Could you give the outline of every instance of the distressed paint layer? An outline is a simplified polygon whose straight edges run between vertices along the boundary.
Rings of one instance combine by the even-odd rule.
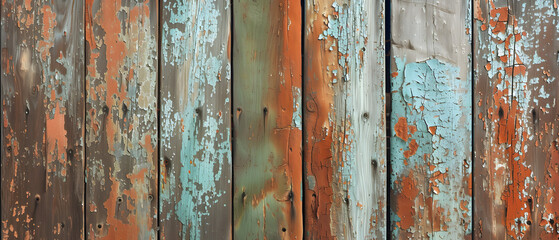
[[[305,237],[309,239],[324,239],[328,238],[349,239],[379,239],[386,238],[386,157],[384,81],[384,1],[343,1],[321,0],[319,1],[306,1],[305,44],[304,148],[305,194]]]
[[[232,235],[231,122],[231,97],[230,34],[230,4],[228,0],[186,1],[176,1],[163,1],[162,11],[161,88],[161,132],[160,187],[161,199],[160,214],[162,239],[230,239]]]
[[[392,6],[392,99],[390,156],[391,166],[390,214],[392,239],[418,239],[422,238],[443,239],[449,238],[462,239],[471,237],[472,228],[471,159],[471,116],[472,109],[470,53],[470,1],[461,0],[438,2],[428,1],[410,2],[396,0]]]
[[[475,69],[476,73],[475,86],[475,130],[474,134],[478,140],[475,145],[475,203],[474,238],[479,239],[495,239],[505,237],[513,239],[558,239],[559,206],[556,202],[559,195],[556,189],[559,180],[558,167],[559,159],[558,150],[557,101],[558,87],[556,77],[559,73],[557,62],[557,52],[559,48],[557,8],[553,1],[490,1],[474,1],[475,33]]]
[[[302,79],[301,32],[302,11],[300,1],[290,0],[273,1],[263,0],[234,0],[233,5],[233,90],[234,156],[234,235],[236,239],[299,239],[303,238],[302,207],[302,133],[300,121],[300,99]]]
[[[87,51],[86,62],[87,66],[86,87],[87,94],[86,125],[87,160],[86,167],[86,230],[88,239],[156,239],[158,194],[157,181],[158,174],[157,169],[157,44],[158,6],[157,1],[97,0],[87,0],[86,5],[86,45]]]
[[[4,1],[2,3],[1,22],[1,42],[2,132],[1,136],[2,142],[1,172],[2,180],[2,239],[79,239],[84,238],[83,224],[84,162],[83,150],[84,120],[83,75],[84,71],[83,58],[83,6],[82,2],[50,1]]]

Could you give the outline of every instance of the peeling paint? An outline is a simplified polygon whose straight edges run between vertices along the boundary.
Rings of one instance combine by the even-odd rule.
[[[392,81],[392,105],[393,111],[392,120],[395,124],[391,141],[392,181],[393,206],[391,204],[391,214],[394,226],[392,235],[396,238],[423,238],[458,237],[467,235],[472,231],[471,218],[471,192],[463,180],[470,177],[471,155],[471,83],[468,79],[460,80],[458,67],[433,59],[422,62],[406,63],[406,59],[395,59],[395,68],[398,74]],[[468,206],[464,209],[460,205],[463,201]],[[430,131],[436,126],[437,132]]]
[[[88,53],[86,86],[87,94],[86,126],[87,160],[86,176],[87,182],[86,204],[94,207],[94,211],[86,211],[86,224],[87,238],[96,239],[133,238],[156,239],[158,190],[157,183],[157,86],[157,30],[158,8],[156,1],[142,1],[134,3],[128,1],[90,0],[86,2],[86,48]]]
[[[333,238],[348,239],[381,239],[386,237],[386,194],[386,168],[384,102],[384,1],[309,1],[306,6],[305,81],[305,146],[304,150],[306,182],[305,186],[306,238],[313,239]]]
[[[84,164],[83,145],[84,128],[83,124],[84,100],[82,94],[73,94],[83,92],[83,38],[81,34],[83,27],[83,2],[64,3],[60,1],[19,1],[2,1],[1,15],[2,117],[2,235],[2,239],[31,239],[35,238],[56,239],[79,239],[84,237],[83,220],[83,173]]]
[[[475,146],[476,157],[475,174],[476,186],[475,191],[476,201],[475,238],[493,238],[505,236],[514,239],[554,239],[558,237],[555,224],[558,209],[553,199],[556,194],[553,187],[556,180],[554,163],[556,159],[557,126],[555,126],[557,111],[555,100],[557,86],[554,80],[558,70],[556,62],[557,32],[559,25],[554,17],[556,13],[553,5],[546,1],[524,2],[490,1],[486,3],[475,1],[475,19],[477,36],[475,40],[476,68],[477,72],[475,96],[479,106],[476,110],[475,133],[480,139]],[[483,64],[493,66],[483,69],[479,66]]]
[[[472,154],[472,92],[470,38],[470,1],[463,0],[432,3],[428,1],[415,2],[395,1],[392,5],[392,59],[391,68],[392,100],[390,154],[392,171],[390,176],[391,188],[390,216],[392,227],[392,239],[444,239],[448,238],[465,239],[472,236],[472,193],[471,188]]]
[[[193,239],[204,239],[227,238],[232,236],[231,221],[232,158],[231,153],[230,91],[229,26],[230,16],[229,1],[221,0],[209,1],[166,1],[163,6],[162,21],[162,99],[163,113],[161,127],[162,131],[161,168],[160,176],[163,180],[161,184],[161,200],[162,238],[176,239],[180,238]]]

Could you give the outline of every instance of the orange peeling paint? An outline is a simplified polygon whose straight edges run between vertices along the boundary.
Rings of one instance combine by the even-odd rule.
[[[431,126],[430,128],[429,126],[429,131],[432,135],[436,135],[436,133],[437,127],[435,126]]]
[[[418,147],[419,146],[415,139],[412,139],[409,144],[409,150],[404,151],[404,156],[408,159],[412,156],[416,154]]]
[[[394,127],[395,135],[405,141],[407,141],[409,137],[408,132],[408,125],[407,121],[405,117],[400,117]]]
[[[46,116],[46,134],[48,150],[47,159],[47,164],[49,165],[56,160],[60,161],[60,163],[65,164],[65,162],[62,158],[62,155],[66,155],[66,149],[68,144],[66,136],[67,132],[65,128],[65,116],[60,112],[59,103],[56,103],[56,107],[54,112],[54,116],[52,119],[47,112]]]
[[[409,176],[402,176],[400,183],[396,185],[401,187],[399,194],[396,200],[397,208],[396,212],[397,216],[401,219],[397,224],[401,229],[406,230],[410,229],[411,227],[415,225],[416,210],[416,199],[418,195],[419,191],[417,188],[416,183],[413,177],[413,171],[410,171]]]
[[[106,235],[99,238],[103,239],[139,239],[139,229],[136,223],[136,216],[129,216],[125,219],[119,219],[117,214],[123,210],[117,209],[119,194],[120,183],[110,176],[110,184],[109,184],[111,191],[108,199],[104,202],[103,206],[105,207],[107,213],[106,224]]]

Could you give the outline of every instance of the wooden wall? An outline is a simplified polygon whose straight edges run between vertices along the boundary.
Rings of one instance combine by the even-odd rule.
[[[556,1],[450,0],[97,0],[1,0],[1,239],[448,239],[557,239],[559,235],[559,118],[558,95],[559,11]]]

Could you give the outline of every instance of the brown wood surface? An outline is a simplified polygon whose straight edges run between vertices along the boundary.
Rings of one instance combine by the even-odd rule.
[[[79,1],[69,2],[60,0],[52,1],[19,1],[2,1],[1,22],[1,36],[2,138],[2,156],[1,160],[2,188],[1,208],[2,212],[2,239],[79,239],[84,237],[83,224],[84,162],[83,147],[84,121],[84,107],[83,20],[83,3]]]
[[[104,0],[87,0],[86,5],[86,60],[87,70],[86,85],[86,160],[86,230],[88,239],[157,239],[158,192],[157,143],[158,138],[157,111],[158,83],[157,75],[158,65],[158,1]]]
[[[559,49],[558,34],[559,26],[557,5],[555,1],[507,1],[493,0],[487,1],[475,0],[474,5],[475,67],[474,118],[475,160],[474,171],[475,195],[474,212],[474,239],[557,239],[559,224],[559,188],[559,136],[557,97],[559,93],[559,83],[556,79],[559,74],[557,49]]]

